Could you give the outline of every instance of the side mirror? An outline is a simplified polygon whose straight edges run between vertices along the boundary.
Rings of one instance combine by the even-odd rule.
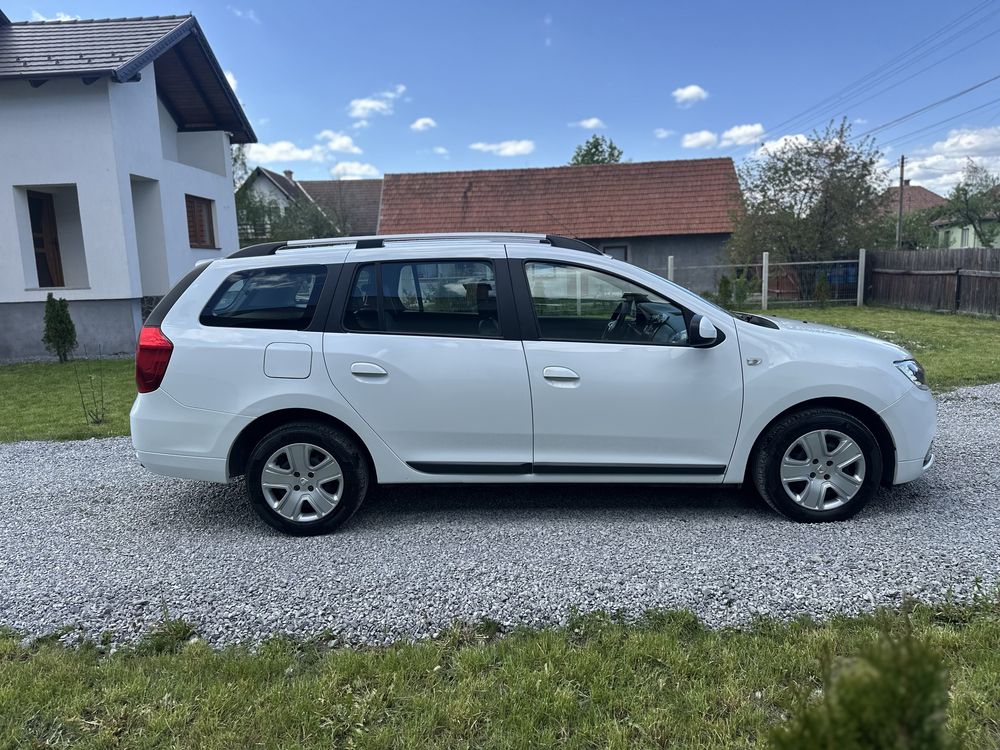
[[[694,346],[707,346],[715,343],[719,336],[719,332],[712,322],[707,318],[700,314],[694,314],[688,325],[688,344]]]

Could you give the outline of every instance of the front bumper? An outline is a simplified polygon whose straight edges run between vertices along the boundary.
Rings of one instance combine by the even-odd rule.
[[[895,465],[893,475],[893,484],[901,484],[917,479],[930,469],[934,462],[932,446],[936,431],[936,402],[930,391],[914,386],[899,399],[879,414],[890,431],[895,447]]]

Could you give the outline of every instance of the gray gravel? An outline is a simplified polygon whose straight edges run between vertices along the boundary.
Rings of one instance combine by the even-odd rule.
[[[491,618],[505,625],[544,625],[563,621],[573,608],[638,613],[650,608],[688,608],[713,626],[741,625],[760,613],[783,617],[857,612],[899,603],[906,594],[927,600],[971,597],[978,578],[987,590],[997,585],[1000,554],[1000,491],[997,486],[1000,451],[1000,384],[958,390],[941,398],[936,468],[924,479],[880,494],[860,516],[843,524],[799,525],[780,519],[745,491],[609,486],[379,488],[348,526],[330,537],[299,539],[281,536],[255,519],[237,483],[227,487],[155,477],[136,466],[128,439],[0,445],[0,624],[36,636],[69,625],[92,637],[108,631],[116,642],[132,642],[167,613],[192,621],[200,635],[215,645],[257,641],[276,634],[311,636],[329,630],[344,642],[373,644],[432,635],[454,622]]]

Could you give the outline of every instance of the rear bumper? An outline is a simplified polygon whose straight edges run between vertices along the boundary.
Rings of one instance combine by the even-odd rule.
[[[930,391],[913,387],[894,403],[879,414],[891,433],[896,449],[893,484],[900,484],[915,480],[924,474],[934,463],[932,445],[936,432],[936,403]]]
[[[186,407],[175,400],[162,389],[138,395],[130,413],[132,441],[139,462],[149,471],[167,476],[226,483],[229,479],[227,467],[230,448],[242,429],[250,422],[251,418],[211,410]]]

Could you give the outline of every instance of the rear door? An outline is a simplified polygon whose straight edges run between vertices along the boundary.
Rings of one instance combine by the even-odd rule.
[[[330,380],[362,417],[404,462],[427,474],[523,474],[531,470],[532,446],[530,394],[522,346],[519,340],[503,246],[486,245],[407,253],[402,248],[353,251],[345,268],[322,346]]]

